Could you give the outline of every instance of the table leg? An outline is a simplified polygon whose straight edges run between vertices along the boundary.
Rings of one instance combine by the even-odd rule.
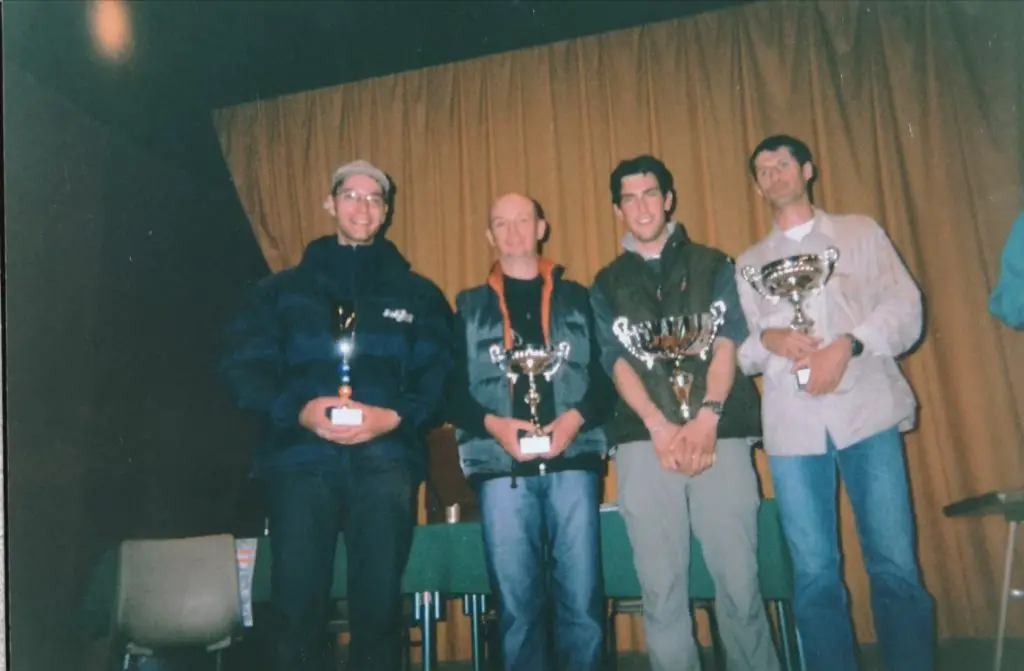
[[[421,662],[423,671],[430,671],[432,667],[434,642],[435,624],[440,618],[441,599],[439,592],[417,592],[415,596],[414,609],[414,617],[421,627],[422,652],[422,658]]]
[[[482,650],[480,638],[480,628],[482,615],[485,611],[486,596],[482,594],[466,594],[463,599],[463,604],[464,614],[471,618],[471,636],[472,658],[472,667],[473,671],[482,671],[483,667]]]
[[[1008,537],[1006,549],[1001,599],[998,624],[996,647],[994,666],[995,671],[1000,671],[1003,653],[1004,642],[1008,604],[1011,595],[1014,552],[1016,540],[1017,521],[1010,521]]]
[[[794,671],[794,666],[792,656],[793,649],[790,637],[791,629],[790,618],[788,610],[788,604],[782,600],[776,600],[775,604],[777,616],[779,633],[779,639],[782,656],[783,668],[787,671]]]

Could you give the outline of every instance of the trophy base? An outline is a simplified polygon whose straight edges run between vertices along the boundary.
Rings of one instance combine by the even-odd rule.
[[[540,454],[545,454],[550,452],[551,446],[550,436],[544,435],[542,436],[525,436],[519,440],[519,445],[521,453],[525,455]]]
[[[811,369],[806,367],[796,370],[795,376],[797,381],[798,389],[803,390],[810,379]]]
[[[340,426],[360,426],[363,422],[363,414],[361,409],[346,407],[334,407],[329,410],[328,416],[332,424]]]

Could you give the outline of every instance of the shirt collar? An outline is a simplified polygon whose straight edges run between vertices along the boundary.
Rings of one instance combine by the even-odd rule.
[[[640,254],[646,260],[648,260],[660,258],[660,253],[653,256],[644,256],[637,251],[636,245],[637,245],[635,237],[631,232],[627,232],[623,237],[621,243],[624,250]],[[667,223],[666,244],[678,225],[673,219]]]
[[[809,236],[820,234],[830,239],[834,239],[834,225],[827,213],[819,208],[813,207],[815,225]],[[775,246],[789,242],[794,242],[786,236],[784,231],[778,227],[777,223],[773,222],[772,230],[769,236],[770,243]]]

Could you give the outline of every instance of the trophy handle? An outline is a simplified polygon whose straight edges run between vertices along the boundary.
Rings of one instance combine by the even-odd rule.
[[[546,381],[550,382],[554,375],[568,358],[570,351],[570,344],[567,342],[560,342],[557,346],[554,352],[551,362],[545,371],[542,373]]]
[[[713,334],[717,334],[717,331],[724,322],[724,319],[727,308],[725,302],[721,300],[717,300],[711,304],[710,311],[713,329]]]
[[[500,344],[496,343],[491,345],[488,349],[492,363],[496,364],[501,372],[505,374],[514,385],[517,382],[518,374],[510,370],[508,364],[508,354]]]
[[[635,357],[644,363],[648,369],[653,369],[655,361],[654,356],[638,348],[633,342],[634,336],[629,327],[629,320],[625,317],[620,317],[615,319],[612,325],[613,332],[621,343],[631,355]]]
[[[706,361],[712,345],[717,335],[719,329],[724,322],[724,319],[727,308],[723,300],[719,300],[712,303],[709,312],[709,324],[706,332],[702,333],[702,342],[698,355],[701,361]]]
[[[768,292],[763,283],[763,279],[760,270],[750,265],[742,267],[741,273],[741,277],[761,296],[774,304],[778,301],[778,297]]]
[[[824,250],[822,257],[826,263],[825,275],[822,279],[821,283],[822,287],[826,284],[832,275],[840,255],[838,248],[830,246]]]

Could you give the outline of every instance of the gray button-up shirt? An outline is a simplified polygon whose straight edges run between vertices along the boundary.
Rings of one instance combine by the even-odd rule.
[[[749,375],[764,374],[763,418],[765,450],[772,456],[820,455],[826,451],[826,432],[839,450],[896,425],[902,432],[914,428],[917,402],[895,359],[915,345],[922,332],[922,303],[920,291],[883,229],[871,218],[860,215],[832,215],[816,208],[813,229],[799,242],[775,227],[770,235],[739,256],[736,267],[740,301],[751,333],[737,352],[741,368]],[[760,296],[740,274],[747,264],[758,268],[774,260],[798,254],[820,253],[830,246],[836,247],[840,254],[835,271],[823,291],[805,300],[805,312],[814,322],[811,334],[822,338],[824,345],[849,332],[865,344],[862,356],[851,359],[842,380],[831,394],[816,397],[799,390],[790,360],[771,353],[760,342],[763,329],[789,326],[794,308],[785,298],[774,303]]]

